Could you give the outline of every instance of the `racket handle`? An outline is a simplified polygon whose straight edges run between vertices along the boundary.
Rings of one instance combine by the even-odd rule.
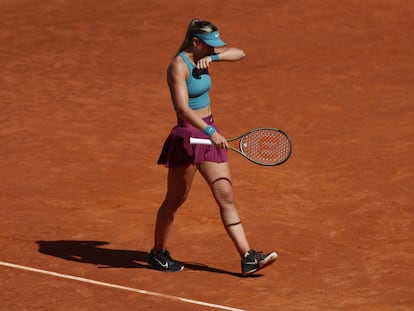
[[[213,142],[209,139],[197,138],[190,137],[190,144],[196,144],[207,145],[211,145],[212,143]]]

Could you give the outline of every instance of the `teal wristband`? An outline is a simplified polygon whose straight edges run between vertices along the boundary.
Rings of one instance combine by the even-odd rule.
[[[213,126],[209,125],[204,129],[204,133],[210,137],[216,132],[216,130]]]
[[[213,63],[214,62],[215,62],[219,60],[219,55],[217,54],[213,54],[211,55],[210,55]]]

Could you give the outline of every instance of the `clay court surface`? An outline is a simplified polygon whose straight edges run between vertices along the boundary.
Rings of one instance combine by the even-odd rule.
[[[0,310],[414,310],[413,180],[414,128],[414,0],[279,1],[189,1],[0,0]],[[213,80],[212,97],[213,114],[226,138],[256,127],[278,127],[289,133],[295,145],[291,159],[277,168],[260,167],[233,153],[229,153],[237,204],[250,244],[258,251],[276,250],[280,256],[277,263],[251,279],[240,277],[239,257],[221,224],[217,207],[201,176],[197,176],[190,197],[178,213],[169,246],[173,256],[187,264],[182,273],[164,273],[148,268],[145,257],[152,244],[155,215],[165,193],[167,170],[155,164],[162,145],[175,119],[165,79],[165,68],[181,42],[189,20],[194,17],[210,20],[218,26],[227,45],[241,47],[248,56],[240,63],[214,63],[210,71]]]

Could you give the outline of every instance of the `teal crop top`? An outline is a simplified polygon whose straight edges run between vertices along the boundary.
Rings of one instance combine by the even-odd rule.
[[[178,54],[183,58],[183,59],[187,65],[190,73],[186,81],[188,91],[189,99],[189,106],[194,110],[198,110],[206,107],[210,104],[210,100],[208,92],[211,86],[211,80],[207,69],[200,71],[193,65],[185,54],[182,52]]]

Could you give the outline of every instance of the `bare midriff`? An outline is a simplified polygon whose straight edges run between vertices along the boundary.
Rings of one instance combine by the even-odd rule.
[[[202,108],[198,110],[194,110],[197,114],[198,115],[202,118],[207,117],[211,115],[211,110],[210,105],[204,108]]]

